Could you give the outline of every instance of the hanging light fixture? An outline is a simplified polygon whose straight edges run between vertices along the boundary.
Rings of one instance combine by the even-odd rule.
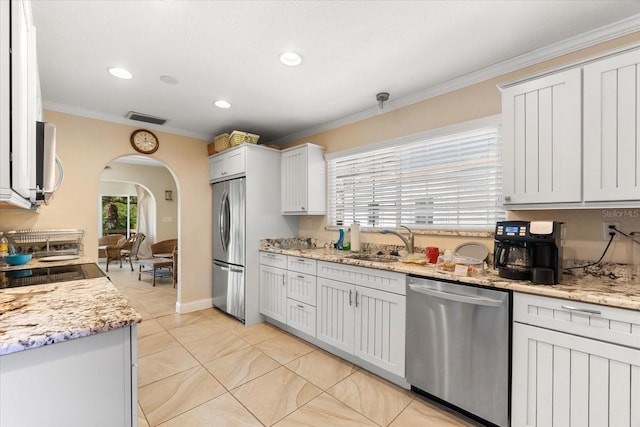
[[[389,93],[385,92],[381,92],[376,95],[376,99],[378,103],[378,111],[379,113],[383,111],[384,106],[384,102],[388,101],[390,96]]]

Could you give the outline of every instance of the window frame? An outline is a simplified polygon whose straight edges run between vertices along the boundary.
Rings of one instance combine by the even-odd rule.
[[[388,228],[398,227],[402,223],[425,233],[443,231],[492,233],[496,221],[507,218],[503,202],[502,177],[502,158],[500,114],[479,119],[401,137],[390,140],[327,154],[325,158],[327,162],[327,177],[329,186],[327,208],[327,229],[344,228],[357,221],[362,227],[374,230],[382,226]],[[394,157],[393,150],[404,149],[404,155],[413,150],[425,152],[440,144],[461,144],[467,138],[471,141],[480,141],[483,130],[487,135],[495,132],[495,145],[487,152],[495,162],[484,164],[495,165],[497,169],[487,173],[491,190],[490,194],[496,204],[487,203],[486,223],[464,225],[464,216],[457,212],[454,216],[456,224],[448,223],[440,224],[433,208],[423,209],[419,216],[417,208],[408,222],[405,213],[408,202],[418,204],[416,194],[403,198],[402,193],[407,194],[409,190],[403,189],[408,184],[414,184],[410,178],[400,178],[405,167],[402,163],[415,162],[415,158],[408,157],[391,159],[388,164],[396,167],[398,179],[401,184],[396,186],[395,191],[399,194],[394,197],[388,195],[394,191],[380,179],[379,185],[376,181],[377,177],[375,171],[368,175],[371,179],[364,186],[387,186],[386,200],[396,204],[388,205],[385,212],[382,199],[372,192],[370,198],[356,194],[357,183],[353,182],[350,189],[346,186],[344,191],[338,190],[339,180],[335,175],[335,163],[341,160],[345,162],[342,167],[351,160],[355,163],[359,160],[374,159],[377,151],[380,156]],[[368,212],[356,207],[350,210],[345,209],[346,200],[353,200],[354,207],[359,196],[361,206],[365,203],[378,207]],[[432,175],[428,175],[435,162],[425,162],[421,167],[427,178],[421,178],[427,186]],[[424,204],[433,205],[436,197],[425,193]],[[338,211],[341,203],[343,214],[341,223]],[[454,196],[461,197],[459,192],[451,192]],[[391,224],[393,216],[395,208],[395,224]],[[448,170],[445,174],[455,174],[455,171]],[[478,208],[484,209],[480,200]],[[384,163],[379,170],[386,170]],[[448,206],[459,205],[458,201]],[[441,214],[441,219],[450,214]],[[458,157],[460,163],[465,157]],[[360,176],[355,175],[354,182]],[[343,176],[342,183],[347,180]]]

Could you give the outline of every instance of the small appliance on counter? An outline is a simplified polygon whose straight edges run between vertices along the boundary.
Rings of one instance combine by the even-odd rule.
[[[564,223],[555,221],[501,221],[496,223],[494,255],[494,265],[498,270],[498,276],[505,278],[519,280],[529,280],[535,283],[546,284],[558,284],[562,281],[563,248],[565,228]]]

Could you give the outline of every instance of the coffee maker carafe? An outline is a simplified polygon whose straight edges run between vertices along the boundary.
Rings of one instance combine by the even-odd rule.
[[[560,283],[562,275],[564,224],[562,222],[542,221],[531,222],[525,221],[502,221],[496,223],[494,255],[494,267],[498,269],[498,273],[500,277],[518,280],[530,280],[535,283],[552,284]]]

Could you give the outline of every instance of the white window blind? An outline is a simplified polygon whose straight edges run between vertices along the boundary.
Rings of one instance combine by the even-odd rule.
[[[418,228],[484,230],[493,230],[496,221],[505,219],[505,212],[502,205],[502,171],[498,127],[489,127],[455,134],[400,143],[355,154],[335,157],[328,160],[328,225],[347,226],[354,222],[371,227],[396,227],[401,224]]]

